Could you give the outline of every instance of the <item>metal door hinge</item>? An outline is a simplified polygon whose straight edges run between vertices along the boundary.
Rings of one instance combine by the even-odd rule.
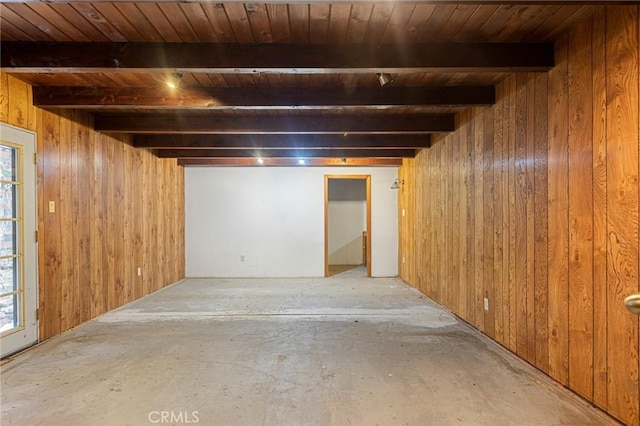
[[[38,155],[39,154],[35,153],[33,155],[33,160],[35,165],[39,164],[38,163]]]
[[[35,311],[35,319],[38,320],[39,320],[39,309],[38,307]]]
[[[38,232],[36,229],[35,234],[35,241],[37,244],[39,237]]]

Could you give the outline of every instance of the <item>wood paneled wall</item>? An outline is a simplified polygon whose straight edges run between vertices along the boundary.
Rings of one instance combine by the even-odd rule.
[[[111,136],[93,131],[92,117],[84,112],[63,110],[51,112],[32,107],[30,86],[2,72],[0,76],[0,121],[37,132],[38,155],[37,178],[38,191],[40,339],[47,339],[99,315],[184,278],[184,173],[174,160],[157,158],[148,151],[132,148],[127,135]],[[55,201],[56,213],[48,213],[48,201]],[[142,268],[142,276],[137,275],[137,267]]]
[[[638,318],[625,311],[623,298],[638,291],[639,237],[639,117],[640,19],[638,6],[610,6],[573,29],[556,43],[556,67],[548,73],[513,74],[497,86],[497,103],[491,108],[475,108],[459,115],[456,132],[441,138],[414,159],[405,161],[399,173],[406,183],[400,195],[400,208],[408,212],[400,220],[400,276],[524,359],[629,425],[639,423]],[[489,300],[489,310],[483,308],[484,297]]]

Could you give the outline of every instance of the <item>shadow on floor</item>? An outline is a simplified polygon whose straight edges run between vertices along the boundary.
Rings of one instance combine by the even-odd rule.
[[[329,265],[328,268],[329,272],[328,276],[331,277],[341,274],[349,273],[350,276],[366,277],[366,267],[363,265]]]

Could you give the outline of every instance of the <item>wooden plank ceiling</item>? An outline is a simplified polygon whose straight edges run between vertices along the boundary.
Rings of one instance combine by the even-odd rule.
[[[490,105],[495,102],[494,86],[512,71],[548,71],[553,65],[553,42],[571,25],[584,19],[601,7],[597,1],[461,1],[435,0],[419,2],[343,3],[309,2],[272,3],[144,1],[99,1],[3,2],[0,6],[1,69],[34,85],[34,105],[47,109],[80,108],[93,114],[96,131],[132,133],[134,146],[154,150],[159,157],[175,157],[184,165],[300,165],[302,159],[306,165],[395,165],[430,145],[430,134],[454,131],[456,113],[468,107]],[[393,80],[383,87],[378,79],[381,72]]]

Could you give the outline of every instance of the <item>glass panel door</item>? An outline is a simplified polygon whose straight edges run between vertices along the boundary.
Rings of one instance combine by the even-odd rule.
[[[0,284],[0,340],[2,356],[12,353],[37,341],[36,298],[35,217],[35,170],[33,162],[34,137],[32,133],[3,125],[0,129]]]
[[[24,322],[20,315],[23,309],[24,290],[21,285],[22,278],[21,267],[23,260],[23,256],[20,252],[18,242],[22,236],[22,228],[20,211],[18,207],[21,197],[22,187],[19,175],[18,164],[22,156],[21,148],[3,143],[0,147],[0,332],[4,333],[24,326]]]
[[[24,322],[21,317],[24,290],[22,289],[20,268],[22,263],[22,257],[17,243],[20,239],[22,232],[20,212],[18,208],[22,188],[18,172],[18,161],[22,156],[21,147],[4,144],[0,144],[0,332],[6,332],[22,326]]]

